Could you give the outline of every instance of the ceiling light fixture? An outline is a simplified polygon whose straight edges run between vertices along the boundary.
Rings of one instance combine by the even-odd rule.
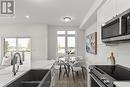
[[[73,19],[71,17],[67,16],[63,18],[65,22],[69,22]]]
[[[28,16],[24,16],[28,19],[31,17],[27,15]]]

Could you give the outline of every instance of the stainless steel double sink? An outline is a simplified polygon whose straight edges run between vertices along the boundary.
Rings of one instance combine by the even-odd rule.
[[[14,81],[6,86],[4,87],[49,87],[51,82],[51,74],[50,70],[44,70],[42,69],[34,70],[33,69],[29,71]]]

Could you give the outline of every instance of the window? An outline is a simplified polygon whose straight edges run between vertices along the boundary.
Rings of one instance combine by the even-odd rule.
[[[59,37],[61,36],[57,37],[58,50],[58,53],[61,54],[65,53],[65,37]]]
[[[23,59],[26,58],[31,58],[31,38],[5,38],[4,41],[4,55],[2,56],[7,56],[8,58],[12,58],[14,53],[17,52],[19,52],[23,58]]]
[[[68,32],[66,33],[71,35],[72,34],[73,35],[77,33],[74,31],[66,31]]]
[[[31,51],[31,43],[30,38],[5,38],[4,41],[4,53],[6,54],[8,52],[23,51]]]
[[[26,38],[18,38],[18,51],[23,51],[30,52],[31,50],[31,44],[30,39]]]
[[[4,54],[6,54],[8,52],[12,51],[16,51],[16,38],[5,38],[4,41]]]
[[[74,55],[75,53],[75,37],[74,36],[72,37],[67,37],[67,41],[68,39],[67,43],[68,47],[68,51],[71,51]]]
[[[57,31],[57,56],[61,56],[65,55],[67,51],[71,51],[72,55],[70,56],[75,56],[76,54],[76,31]]]
[[[64,32],[66,31],[57,31],[57,34],[61,35],[66,33]]]

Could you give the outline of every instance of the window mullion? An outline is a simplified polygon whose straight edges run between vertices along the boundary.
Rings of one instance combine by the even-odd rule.
[[[65,37],[65,54],[68,50],[68,46],[67,41],[68,43],[67,39],[68,41],[67,36],[67,32],[66,30]]]
[[[16,52],[18,52],[18,38],[16,38]]]

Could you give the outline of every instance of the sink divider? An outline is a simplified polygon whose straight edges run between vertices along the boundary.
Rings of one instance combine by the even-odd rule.
[[[48,71],[48,72],[44,77],[42,80],[41,82],[40,80],[40,84],[36,87],[49,87],[51,82],[51,71]]]
[[[20,82],[26,84],[31,83],[29,84],[34,83],[40,83],[40,81],[22,81]]]

